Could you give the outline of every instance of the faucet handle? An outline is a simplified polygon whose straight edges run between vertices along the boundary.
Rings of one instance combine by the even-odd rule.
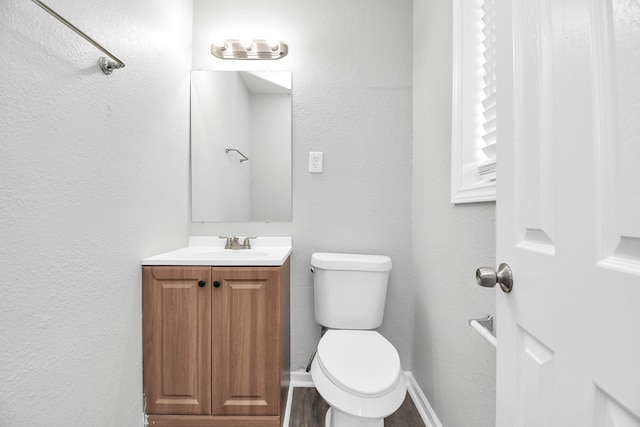
[[[224,236],[219,236],[220,239],[226,239],[225,248],[226,249],[232,249],[234,241],[237,243],[237,237],[233,236],[228,236],[230,237]]]
[[[256,237],[254,236],[250,237],[245,237],[241,247],[244,249],[251,249],[250,240],[251,239],[256,239]]]

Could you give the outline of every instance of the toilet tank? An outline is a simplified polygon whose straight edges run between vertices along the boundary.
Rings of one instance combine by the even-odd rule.
[[[334,329],[374,329],[382,325],[389,272],[392,267],[391,259],[387,256],[377,255],[348,254],[336,253],[314,253],[311,259],[314,275],[314,287],[315,321],[322,325]]]

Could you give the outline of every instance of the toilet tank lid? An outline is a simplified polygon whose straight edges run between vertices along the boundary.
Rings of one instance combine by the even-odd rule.
[[[388,256],[380,255],[355,254],[335,253],[329,253],[320,252],[312,254],[311,261],[312,266],[320,269],[337,270],[369,271],[376,272],[385,272],[392,270],[392,264],[391,260]]]

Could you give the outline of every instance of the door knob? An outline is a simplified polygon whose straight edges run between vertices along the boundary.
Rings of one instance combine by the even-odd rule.
[[[513,285],[513,277],[511,269],[507,263],[501,263],[497,271],[490,267],[481,267],[476,270],[476,280],[478,285],[485,287],[494,287],[498,282],[503,292],[507,293],[511,292]]]

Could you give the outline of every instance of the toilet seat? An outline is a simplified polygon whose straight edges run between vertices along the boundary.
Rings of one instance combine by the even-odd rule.
[[[376,331],[348,330],[330,330],[320,340],[317,353],[318,363],[324,373],[337,386],[348,392],[364,397],[376,397],[385,395],[396,386],[401,374],[401,368],[399,356],[392,344]]]
[[[394,413],[401,405],[405,398],[407,387],[396,349],[379,333],[369,330],[328,330],[321,339],[318,345],[318,349],[311,366],[311,374],[315,387],[323,398],[331,407],[348,414],[369,419],[382,419]],[[383,373],[377,378],[379,372]]]

